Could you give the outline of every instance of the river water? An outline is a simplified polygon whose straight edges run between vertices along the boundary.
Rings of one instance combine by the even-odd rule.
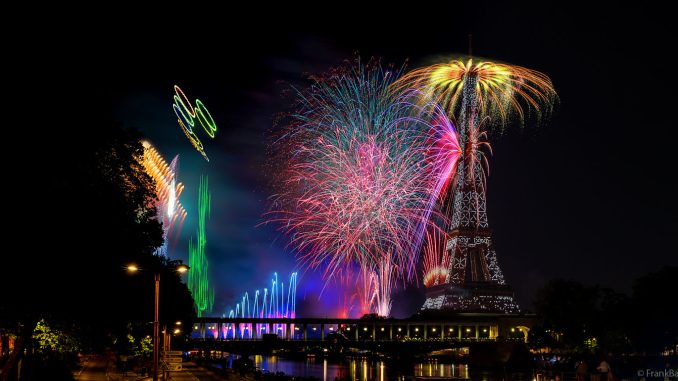
[[[342,360],[329,360],[323,357],[315,358],[310,357],[305,360],[283,358],[276,356],[267,356],[257,355],[252,357],[257,369],[270,372],[282,372],[287,375],[301,377],[314,377],[323,381],[332,381],[336,380],[349,381],[402,381],[407,380],[414,376],[439,377],[493,381],[501,378],[489,373],[471,373],[468,365],[441,361],[433,359],[412,364],[390,364],[380,361],[371,361],[365,358],[349,358]]]

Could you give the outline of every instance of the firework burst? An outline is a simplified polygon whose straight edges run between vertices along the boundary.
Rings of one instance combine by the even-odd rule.
[[[456,172],[458,161],[462,154],[462,150],[460,146],[458,134],[453,124],[439,108],[435,108],[431,132],[427,148],[427,162],[432,174],[437,174],[436,183],[432,194],[435,199],[445,195],[451,184]]]
[[[170,241],[174,241],[178,235],[186,216],[186,212],[181,204],[179,200],[184,188],[183,184],[177,180],[178,155],[168,164],[159,152],[147,141],[143,141],[144,152],[142,163],[143,167],[155,182],[157,199],[155,206],[161,219],[163,230],[163,245],[156,251],[156,255],[168,256],[169,245]]]
[[[279,192],[275,197],[271,221],[280,222],[280,229],[289,235],[291,244],[303,265],[313,268],[323,267],[325,280],[352,275],[345,269],[358,268],[354,275],[353,310],[362,314],[375,312],[383,316],[389,316],[391,305],[391,294],[399,280],[408,281],[416,277],[415,268],[425,232],[435,221],[446,221],[435,206],[441,197],[448,193],[463,153],[459,135],[444,109],[433,103],[422,102],[426,94],[418,89],[394,89],[394,82],[401,72],[359,65],[334,71],[328,76],[314,78],[315,83],[310,89],[298,92],[296,112],[287,119],[282,135],[274,144],[275,151],[284,153],[281,161],[287,164],[278,177]],[[476,146],[484,146],[481,133],[476,140]]]
[[[467,61],[455,60],[442,64],[436,64],[414,70],[406,74],[393,85],[394,90],[400,91],[405,88],[416,88],[422,90],[426,99],[442,106],[450,116],[459,116],[463,111],[464,97],[472,93],[475,99],[476,112],[479,117],[497,117],[503,127],[513,112],[522,120],[525,115],[525,106],[538,113],[550,110],[556,97],[556,93],[550,79],[543,73],[518,66],[471,59]]]
[[[448,135],[451,124],[442,112],[430,111],[437,109],[418,104],[419,95],[412,91],[389,91],[389,87],[399,72],[358,65],[349,69],[336,71],[327,77],[315,79],[314,85],[306,91],[299,91],[297,110],[289,119],[283,134],[275,143],[277,152],[287,153],[284,159],[287,166],[279,178],[280,191],[275,198],[271,221],[279,223],[282,230],[290,236],[292,245],[304,265],[313,268],[323,266],[325,279],[329,279],[351,264],[378,272],[380,264],[387,260],[393,273],[378,281],[387,283],[390,290],[395,279],[412,279],[422,238],[440,191],[448,182],[454,168],[450,163],[459,153],[455,135]],[[452,143],[455,147],[444,152],[431,142],[440,142],[440,136],[447,136],[442,146],[448,148]],[[445,123],[431,123],[435,119]]]
[[[457,142],[462,152],[456,165],[458,174],[451,180],[456,184],[453,192],[458,193],[464,189],[472,189],[473,201],[475,205],[476,221],[480,220],[479,194],[484,194],[486,187],[486,174],[489,168],[485,152],[491,153],[491,147],[487,139],[487,131],[494,126],[504,127],[512,115],[516,115],[522,122],[527,111],[531,111],[538,116],[551,111],[557,96],[551,81],[546,75],[523,67],[480,60],[469,59],[466,61],[456,60],[417,69],[409,72],[391,85],[391,91],[400,91],[415,88],[422,94],[421,103],[429,102],[442,107],[449,118],[456,121],[458,127]],[[443,193],[442,201],[448,194]]]
[[[450,260],[450,255],[445,246],[445,236],[437,229],[432,229],[432,231],[427,231],[426,236],[426,242],[424,247],[423,260],[423,284],[428,287],[444,283],[447,277]]]
[[[414,70],[392,84],[391,90],[416,89],[422,94],[421,103],[432,103],[444,109],[447,116],[456,122],[459,133],[455,135],[457,147],[461,152],[455,165],[456,172],[449,181],[454,185],[445,188],[439,204],[453,210],[451,224],[441,224],[451,229],[487,227],[487,218],[485,211],[486,173],[489,169],[486,152],[492,153],[486,134],[493,126],[505,127],[511,116],[517,116],[522,123],[529,111],[538,117],[551,111],[557,98],[552,82],[546,75],[523,67],[480,60],[468,59],[467,61],[455,60]],[[425,286],[430,287],[450,281],[452,274],[451,262],[457,263],[457,253],[453,247],[449,253],[443,245],[444,239],[438,236],[435,231],[428,235],[423,262],[423,280]]]
[[[363,264],[357,275],[357,282],[354,283],[355,292],[353,295],[353,299],[355,303],[355,307],[358,312],[358,316],[362,316],[370,313],[374,310],[374,306],[379,286],[378,283],[377,274],[367,264]]]
[[[389,317],[392,304],[391,294],[394,288],[393,285],[394,281],[393,277],[398,271],[397,267],[391,263],[391,256],[389,252],[385,257],[382,258],[378,264],[375,272],[376,274],[376,286],[375,305],[374,309],[379,316]]]

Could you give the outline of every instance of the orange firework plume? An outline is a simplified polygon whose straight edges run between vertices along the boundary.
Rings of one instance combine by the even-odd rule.
[[[176,180],[176,169],[178,156],[174,158],[169,165],[162,156],[148,141],[144,141],[143,145],[145,149],[142,163],[146,171],[154,181],[156,185],[156,193],[158,200],[155,205],[163,225],[164,237],[165,243],[159,250],[158,254],[167,255],[167,248],[169,236],[179,230],[187,214],[180,202],[179,198],[184,189],[184,185]],[[178,225],[178,229],[174,228]]]
[[[519,66],[469,59],[468,61],[454,60],[444,64],[437,64],[413,70],[402,77],[392,85],[394,89],[417,88],[424,94],[427,101],[433,100],[444,108],[450,116],[459,116],[465,86],[473,86],[478,109],[479,117],[498,116],[502,126],[514,112],[522,120],[524,116],[524,105],[538,113],[542,111],[550,111],[557,96],[551,80],[542,73]]]

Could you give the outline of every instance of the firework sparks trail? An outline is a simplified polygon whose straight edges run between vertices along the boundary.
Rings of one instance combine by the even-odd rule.
[[[424,247],[423,262],[423,284],[428,287],[444,283],[447,277],[450,260],[450,254],[445,247],[445,237],[440,237],[440,229],[433,229],[426,232],[426,243]]]
[[[415,88],[422,91],[426,99],[442,106],[450,117],[455,119],[470,106],[467,98],[472,94],[475,112],[479,118],[494,117],[503,128],[511,114],[516,114],[522,121],[525,116],[526,107],[538,114],[544,111],[549,112],[557,96],[552,83],[547,76],[539,72],[519,66],[470,59],[465,62],[461,60],[455,60],[442,64],[436,64],[411,71],[393,84],[393,90]],[[462,136],[466,133],[462,125]]]
[[[377,277],[376,284],[377,286],[375,300],[375,311],[379,316],[388,317],[389,318],[392,304],[391,294],[394,288],[393,285],[394,280],[393,275],[397,272],[397,268],[391,263],[391,256],[389,252],[387,256],[383,257],[379,263],[375,272]]]
[[[288,233],[302,263],[314,269],[324,263],[327,280],[340,271],[342,267],[355,264],[372,268],[388,256],[396,269],[395,279],[412,278],[422,237],[438,194],[448,181],[454,167],[449,158],[458,155],[458,147],[444,152],[429,144],[435,137],[454,130],[442,112],[435,118],[446,123],[431,123],[433,112],[428,108],[417,105],[411,92],[390,93],[388,86],[399,73],[360,66],[324,79],[318,79],[308,92],[299,92],[299,107],[282,138],[277,141],[279,150],[292,153],[287,157],[288,166],[281,176],[282,189],[275,198],[272,221],[279,222],[283,231]],[[456,138],[453,132],[443,146],[456,145]],[[441,127],[452,128],[445,132]]]
[[[340,273],[335,276],[333,280],[334,284],[333,283],[334,288],[337,292],[335,305],[338,309],[335,315],[340,318],[349,318],[354,308],[353,304],[357,295],[353,291],[356,286],[353,276],[354,275],[350,268],[346,268]],[[326,288],[329,284],[324,284]]]
[[[518,66],[471,59],[465,62],[461,60],[452,60],[447,63],[436,64],[411,71],[396,81],[392,86],[392,90],[416,88],[423,94],[422,100],[440,105],[451,119],[458,121],[460,146],[464,147],[465,173],[466,181],[476,185],[476,176],[481,175],[479,182],[484,189],[486,168],[490,168],[483,151],[488,149],[491,154],[486,131],[496,124],[502,128],[506,125],[511,115],[517,115],[521,122],[525,119],[526,109],[535,112],[538,116],[551,111],[557,96],[551,81],[547,76],[537,71]]]
[[[143,141],[144,153],[142,164],[145,170],[154,181],[156,186],[156,190],[157,200],[155,204],[163,229],[163,245],[156,251],[156,255],[168,256],[170,243],[176,241],[186,216],[186,212],[181,204],[179,200],[184,188],[183,184],[177,180],[178,155],[168,164],[159,152],[155,149],[149,141]]]
[[[446,63],[436,64],[411,71],[392,84],[392,91],[416,88],[423,95],[421,101],[435,103],[444,109],[449,118],[456,121],[459,128],[458,141],[463,150],[459,165],[461,172],[456,180],[472,185],[475,194],[485,191],[486,171],[489,167],[484,151],[491,151],[491,147],[487,141],[487,131],[496,126],[504,128],[512,115],[516,115],[521,122],[525,119],[526,111],[532,111],[539,117],[544,113],[550,113],[557,98],[552,82],[547,76],[539,72],[519,66],[472,59],[466,61],[455,59]]]
[[[313,86],[305,91],[298,91],[297,111],[288,119],[284,132],[274,145],[278,152],[288,153],[283,160],[288,165],[280,174],[280,189],[274,200],[271,222],[277,222],[283,232],[287,233],[302,265],[312,268],[323,266],[326,281],[337,275],[345,268],[357,265],[363,278],[359,307],[390,311],[390,293],[396,280],[410,280],[416,277],[415,268],[424,234],[441,192],[448,188],[461,152],[456,131],[443,110],[438,107],[420,103],[421,95],[416,91],[391,91],[389,87],[400,72],[358,64],[350,69],[338,70],[323,78],[316,78]],[[390,263],[389,274],[379,269],[386,262]]]
[[[360,270],[357,274],[357,281],[355,285],[355,291],[353,299],[357,305],[355,305],[359,315],[360,316],[371,313],[373,309],[377,295],[378,281],[376,274],[371,268],[366,265],[362,265]]]
[[[455,60],[414,70],[403,76],[392,85],[392,91],[415,88],[423,95],[420,102],[432,102],[443,108],[450,119],[456,121],[458,129],[457,142],[462,151],[458,159],[456,175],[452,176],[453,187],[447,189],[439,201],[444,202],[448,192],[454,192],[454,211],[451,228],[474,225],[479,226],[481,222],[481,202],[484,208],[486,185],[486,171],[490,170],[484,151],[492,152],[486,133],[496,126],[503,130],[511,116],[517,116],[522,124],[528,111],[533,112],[538,118],[551,112],[557,96],[551,81],[546,75],[523,67],[480,60],[468,59],[467,61]],[[434,231],[432,235],[428,235],[423,264],[424,284],[428,287],[449,281],[451,254],[443,247],[439,247],[441,240]],[[469,210],[462,206],[464,197],[470,197],[474,206]],[[461,214],[475,210],[475,216],[467,220]]]

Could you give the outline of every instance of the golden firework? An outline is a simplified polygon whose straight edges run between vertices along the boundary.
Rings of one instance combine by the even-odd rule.
[[[516,114],[520,120],[524,119],[526,108],[539,114],[544,111],[550,111],[557,96],[551,80],[544,73],[518,66],[470,59],[465,62],[461,60],[453,60],[447,63],[433,65],[413,70],[402,77],[392,85],[394,90],[413,88],[419,90],[427,101],[433,100],[447,111],[449,116],[456,119],[461,113],[462,104],[476,108],[470,111],[481,117],[497,117],[503,126],[512,114]],[[476,99],[462,102],[464,97],[472,97]]]

